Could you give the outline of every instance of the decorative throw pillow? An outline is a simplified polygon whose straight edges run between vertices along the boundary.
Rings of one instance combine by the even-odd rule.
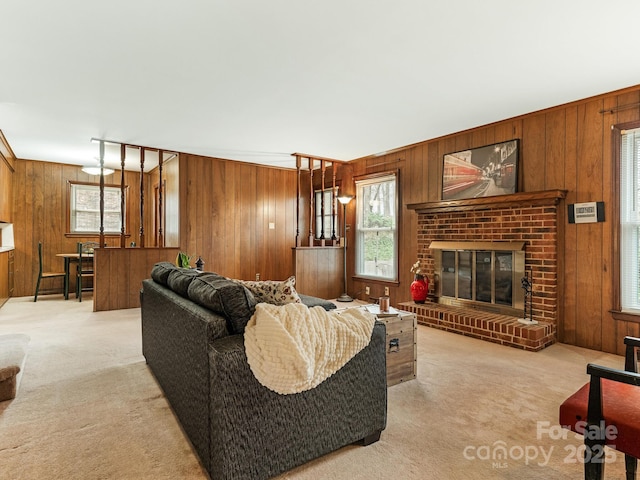
[[[251,281],[237,280],[252,292],[255,298],[258,303],[269,303],[275,305],[284,305],[290,303],[302,303],[300,298],[295,288],[295,276],[291,276],[286,281]]]

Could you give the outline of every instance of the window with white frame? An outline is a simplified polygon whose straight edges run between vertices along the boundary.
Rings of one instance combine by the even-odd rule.
[[[337,216],[333,215],[335,203],[337,197],[332,195],[332,188],[315,191],[314,205],[315,211],[315,238],[320,239],[320,238],[331,239],[334,234],[336,237],[340,236],[337,221]],[[324,196],[324,215],[322,208],[322,200]],[[323,233],[325,237],[321,237]]]
[[[69,187],[69,233],[94,234],[100,233],[100,186],[95,184],[74,183],[70,182]],[[104,186],[104,234],[121,234],[121,188],[114,186]]]
[[[620,293],[620,306],[622,312],[640,314],[640,196],[640,128],[624,131],[621,135],[620,156]]]
[[[390,281],[397,281],[398,249],[397,221],[398,211],[396,174],[386,174],[385,175],[362,179],[356,181],[356,267],[355,271],[358,276]]]

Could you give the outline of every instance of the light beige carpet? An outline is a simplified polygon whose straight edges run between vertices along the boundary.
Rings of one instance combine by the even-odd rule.
[[[389,388],[388,425],[379,442],[367,447],[349,446],[282,475],[281,479],[540,479],[582,479],[581,451],[582,439],[556,426],[559,403],[586,381],[585,367],[588,361],[621,368],[624,362],[621,357],[559,344],[534,354],[424,327],[418,327],[418,379]],[[12,299],[0,310],[0,333],[26,333],[32,338],[23,376],[16,400],[0,403],[0,479],[207,479],[141,354],[140,309],[93,313],[89,296],[81,303],[54,295],[42,297],[34,304],[31,297]],[[624,457],[611,451],[612,461],[606,467],[606,479],[624,479]]]

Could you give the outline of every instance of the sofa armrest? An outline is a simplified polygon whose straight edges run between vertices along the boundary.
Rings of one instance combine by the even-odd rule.
[[[210,350],[211,374],[211,468],[211,478],[269,478],[341,447],[377,434],[386,427],[387,388],[386,382],[385,327],[381,322],[376,322],[370,344],[353,358],[341,369],[314,389],[291,395],[281,395],[260,384],[251,371],[246,359],[243,336],[237,335],[213,341]]]

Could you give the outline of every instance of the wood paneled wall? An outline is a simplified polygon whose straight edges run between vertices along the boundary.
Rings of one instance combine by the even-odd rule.
[[[13,173],[8,164],[0,158],[0,221],[10,223],[12,220],[11,197],[12,199],[12,175]]]
[[[94,259],[95,265],[94,290],[93,299],[94,311],[101,311],[132,308],[140,307],[139,291],[143,280],[150,277],[150,273],[155,263],[163,261],[174,262],[178,252],[179,248],[109,248],[96,250]]]
[[[9,255],[13,252],[0,252],[0,307],[8,300],[10,296],[9,277]]]
[[[603,351],[622,353],[622,340],[625,335],[640,335],[639,323],[614,320],[609,311],[612,307],[612,279],[613,239],[612,210],[617,203],[612,193],[613,169],[611,125],[640,120],[640,86],[638,86],[514,118],[401,148],[384,156],[363,158],[354,162],[354,175],[397,169],[400,176],[401,205],[400,256],[400,284],[391,286],[391,303],[410,300],[409,286],[413,278],[410,268],[417,257],[417,215],[406,208],[406,204],[438,201],[440,196],[443,154],[517,138],[521,139],[519,190],[526,192],[556,189],[568,190],[567,198],[561,205],[561,224],[559,270],[559,341]],[[589,224],[568,224],[565,213],[568,203],[605,201],[605,222]],[[349,290],[356,292],[371,284],[374,297],[383,287],[355,279]],[[353,264],[352,250],[348,263]]]
[[[295,243],[295,204],[296,180],[295,171],[198,156],[181,154],[179,160],[169,166],[163,175],[172,186],[166,196],[174,198],[167,208],[167,224],[180,224],[179,249],[194,255],[202,255],[206,269],[234,278],[253,279],[259,273],[261,279],[285,279],[294,273],[292,249]],[[61,270],[64,262],[54,254],[75,251],[77,243],[85,238],[65,237],[68,180],[95,181],[95,177],[84,174],[79,167],[41,161],[17,160],[15,173],[14,230],[16,247],[14,296],[32,296],[37,276],[37,242],[42,241],[44,245],[44,262],[46,270]],[[126,172],[125,180],[130,187],[128,202],[129,219],[127,245],[132,241],[139,242],[139,172]],[[152,173],[145,183],[145,233],[147,246],[153,246],[153,191],[154,177]],[[119,237],[108,237],[107,246],[119,246]],[[120,174],[118,170],[106,183],[119,183]],[[179,178],[179,212],[175,200],[178,190],[173,183]]]
[[[296,171],[265,167],[257,165],[185,154],[180,154],[180,215],[181,249],[192,255],[201,255],[205,263],[204,270],[217,272],[228,277],[251,280],[259,273],[262,280],[283,280],[294,273],[291,249],[295,244],[295,227]]]
[[[5,222],[10,223],[12,219],[13,182],[12,177],[15,166],[15,157],[13,152],[0,129],[0,222]]]
[[[294,262],[296,279],[296,290],[300,293],[328,299],[340,296],[343,292],[343,276],[336,273],[344,271],[343,255],[344,249],[340,247],[299,247],[293,249]]]
[[[65,237],[68,205],[67,194],[67,181],[97,182],[96,177],[83,173],[80,167],[56,163],[27,160],[17,160],[14,176],[14,197],[13,208],[15,251],[14,296],[26,296],[33,295],[38,273],[38,260],[37,245],[40,240],[43,244],[43,257],[44,269],[50,271],[63,271],[63,258],[55,257],[56,253],[75,252],[77,242],[88,240],[97,241],[98,236],[76,237]],[[127,245],[131,241],[137,241],[139,229],[139,173],[125,171],[125,181],[129,188],[128,203],[126,207],[129,211],[127,230],[131,235],[127,240]],[[120,184],[120,171],[113,174],[104,180],[109,184]],[[120,246],[120,237],[107,237],[106,242],[108,246]],[[62,283],[60,279],[58,287],[62,288]],[[72,282],[71,291],[75,288]],[[57,286],[51,281],[50,285]]]
[[[294,272],[291,251],[295,238],[295,172],[224,160],[181,154],[179,162],[168,165],[166,173],[167,183],[172,184],[178,177],[180,184],[180,213],[170,201],[167,213],[167,224],[179,222],[181,230],[179,248],[191,254],[201,255],[205,262],[205,268],[234,278],[253,279],[258,272],[262,279],[285,279]],[[84,174],[79,167],[55,163],[24,160],[17,160],[15,175],[14,229],[16,248],[14,296],[32,296],[37,274],[37,243],[41,240],[44,245],[45,270],[62,270],[62,259],[56,257],[55,253],[75,251],[77,241],[84,239],[76,237],[65,237],[67,201],[67,181],[95,181],[95,177]],[[137,241],[140,223],[139,210],[139,173],[126,171],[125,179],[130,188],[128,200],[129,222],[127,230],[131,235],[126,242]],[[145,195],[145,232],[147,245],[153,245],[153,175],[149,175]],[[107,238],[108,246],[119,246],[119,237]],[[107,179],[107,183],[119,183],[119,171]],[[173,187],[167,195],[175,197],[178,191]]]
[[[179,212],[180,207],[179,200],[179,160],[177,156],[163,164],[163,169],[162,173],[163,181],[163,202],[164,220],[163,224],[164,242],[164,246],[169,247],[178,247],[180,243],[179,220],[180,217]],[[155,232],[155,225],[154,221],[155,209],[155,191],[159,183],[159,169],[155,168],[153,171],[149,172],[147,189],[151,196],[148,200],[149,203],[148,214],[145,220],[145,231],[149,232],[149,236],[145,244],[147,246],[157,246],[154,238]]]

